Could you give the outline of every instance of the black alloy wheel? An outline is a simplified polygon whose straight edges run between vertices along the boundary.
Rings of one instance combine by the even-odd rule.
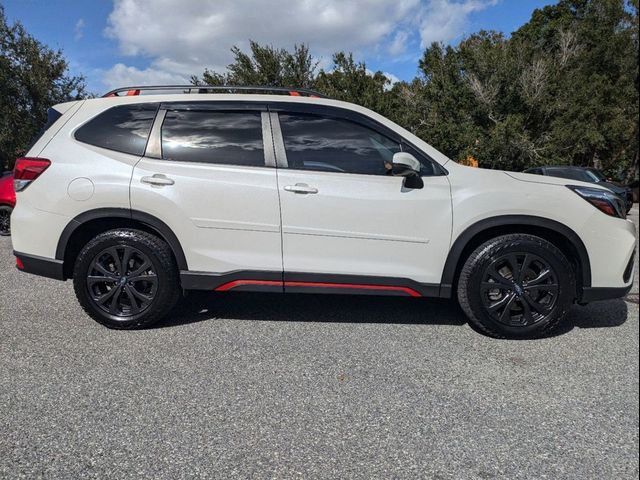
[[[150,305],[156,296],[158,283],[158,278],[148,257],[138,249],[128,245],[121,245],[108,248],[97,254],[90,265],[86,279],[87,288],[91,299],[97,307],[109,314],[121,317],[129,317],[144,312]]]
[[[169,315],[180,297],[182,290],[180,284],[178,268],[171,248],[164,240],[148,232],[126,228],[121,228],[103,232],[92,239],[81,250],[74,263],[73,275],[74,289],[79,302],[88,315],[98,322],[110,328],[121,329],[130,329],[151,326]]]
[[[484,277],[481,286],[481,299],[487,313],[496,321],[509,326],[526,326],[542,321],[552,312],[558,298],[559,287],[556,273],[547,261],[536,255],[524,252],[514,252],[499,257],[492,261],[485,269]]]
[[[576,297],[576,286],[574,266],[557,246],[545,239],[531,234],[507,234],[490,239],[477,247],[466,259],[458,277],[457,292],[459,303],[473,327],[490,336],[498,338],[534,338],[549,335],[560,324]]]

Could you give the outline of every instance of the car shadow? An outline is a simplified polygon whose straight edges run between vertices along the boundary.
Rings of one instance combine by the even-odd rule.
[[[181,300],[168,319],[152,328],[166,328],[215,319],[230,319],[260,321],[406,324],[423,324],[463,326],[468,323],[466,317],[455,301],[435,298],[422,299],[373,296],[294,294],[242,293],[217,293],[194,291]],[[598,302],[585,306],[573,306],[560,328],[555,330],[552,336],[562,335],[576,328],[603,328],[620,326],[627,321],[628,305],[621,299],[609,301]]]
[[[304,294],[234,293],[214,293],[195,291],[190,293],[177,306],[171,316],[156,328],[170,327],[217,318],[264,321],[358,323],[427,324],[463,325],[467,321],[456,303],[441,299],[407,298],[394,297],[320,294]]]
[[[594,302],[584,306],[576,305],[569,312],[563,326],[568,329],[577,328],[589,329],[590,328],[598,328],[617,327],[622,325],[627,321],[628,315],[628,306],[624,299],[615,299],[613,300]],[[561,327],[558,332],[563,331]]]

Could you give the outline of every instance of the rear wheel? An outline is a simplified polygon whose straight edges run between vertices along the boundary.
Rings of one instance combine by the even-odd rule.
[[[461,307],[475,326],[490,336],[506,338],[533,338],[549,334],[561,321],[570,307],[575,296],[575,283],[572,267],[562,252],[549,242],[536,236],[523,234],[512,234],[498,237],[481,245],[469,256],[461,272],[458,284],[458,297]]]
[[[0,236],[9,236],[11,233],[10,222],[10,218],[12,211],[12,207],[5,205],[0,205]]]
[[[86,312],[98,322],[110,328],[127,329],[149,326],[161,320],[171,311],[178,299],[181,291],[178,278],[178,270],[169,246],[159,238],[143,231],[126,229],[118,229],[102,233],[89,242],[82,250],[76,260],[74,270],[74,287],[77,298]]]

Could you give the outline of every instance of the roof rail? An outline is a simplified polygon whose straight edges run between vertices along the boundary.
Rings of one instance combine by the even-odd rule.
[[[112,90],[105,94],[103,97],[126,96],[134,96],[139,95],[144,91],[157,91],[180,90],[185,94],[198,93],[237,93],[241,92],[250,93],[264,93],[295,96],[302,96],[324,98],[329,98],[318,92],[304,88],[269,87],[267,86],[230,86],[192,85],[152,85],[148,86],[136,86],[124,87]]]

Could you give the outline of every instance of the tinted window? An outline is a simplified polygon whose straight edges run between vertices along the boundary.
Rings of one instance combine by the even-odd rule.
[[[30,150],[35,144],[44,134],[62,115],[61,113],[53,108],[49,108],[47,111],[47,121],[34,137],[27,148],[26,151]]]
[[[171,160],[249,166],[264,166],[264,149],[262,135],[261,112],[223,112],[171,111],[166,114],[162,129],[162,144],[163,158]]]
[[[598,170],[594,169],[588,169],[586,170],[585,170],[590,177],[592,177],[593,181],[596,182],[606,181],[607,179],[603,173]]]
[[[158,105],[158,104],[148,104],[123,105],[110,108],[81,127],[75,134],[75,138],[82,142],[101,147],[135,155],[143,155]]]
[[[593,178],[588,175],[584,170],[577,169],[563,168],[550,168],[546,170],[548,175],[563,178],[581,181],[588,182],[594,182]]]
[[[366,127],[343,119],[307,114],[280,114],[279,118],[285,146],[289,168],[333,172],[386,175],[389,170],[384,164],[391,165],[393,154],[400,151],[399,144]]]

